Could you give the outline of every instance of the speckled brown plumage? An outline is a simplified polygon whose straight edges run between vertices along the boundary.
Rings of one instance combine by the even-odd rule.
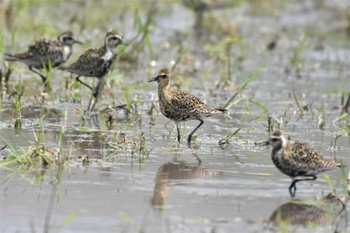
[[[44,39],[36,41],[35,43],[29,46],[27,51],[22,53],[14,54],[5,54],[5,60],[10,61],[18,61],[23,63],[28,66],[30,70],[37,74],[42,78],[43,82],[46,82],[46,77],[34,69],[38,69],[49,68],[50,65],[53,68],[58,66],[64,63],[69,58],[72,53],[73,49],[73,44],[82,42],[76,40],[72,32],[68,31],[63,33],[59,35],[57,39],[53,40]]]
[[[340,164],[333,161],[328,160],[324,159],[320,153],[313,149],[310,145],[306,143],[296,142],[291,142],[286,139],[284,135],[281,131],[276,131],[270,134],[268,141],[262,143],[266,145],[271,145],[273,149],[271,154],[272,160],[276,167],[283,173],[291,177],[293,180],[289,188],[291,195],[294,196],[296,189],[295,184],[300,181],[305,180],[314,180],[318,177],[316,175],[323,172],[340,166]],[[310,177],[303,179],[294,179],[297,177]]]
[[[228,110],[222,109],[218,109],[212,108],[204,104],[201,100],[194,96],[190,93],[186,91],[179,90],[174,88],[169,85],[170,72],[168,68],[163,68],[158,71],[157,75],[149,81],[158,81],[158,93],[160,110],[164,116],[174,121],[175,122],[178,134],[178,142],[181,139],[178,124],[179,122],[189,120],[197,120],[201,122],[190,134],[188,138],[188,143],[190,146],[192,136],[197,129],[204,123],[203,118],[208,117],[216,113],[223,113]]]
[[[62,68],[62,69],[80,76],[92,77],[101,78],[107,74],[112,64],[117,57],[117,53],[112,52],[118,45],[123,44],[127,44],[122,40],[122,36],[118,32],[114,31],[109,31],[105,37],[104,45],[98,48],[91,48],[87,50],[73,63],[67,67]]]
[[[118,45],[122,44],[127,45],[127,43],[123,40],[121,35],[117,32],[112,30],[107,33],[105,37],[104,45],[98,48],[91,48],[87,50],[73,63],[67,67],[62,67],[61,69],[78,75],[76,78],[76,80],[93,91],[93,96],[97,99],[99,95],[103,77],[110,71],[111,66],[116,58],[117,57],[117,53],[112,52]],[[98,83],[94,90],[91,86],[80,80],[80,76],[91,77],[98,78]]]

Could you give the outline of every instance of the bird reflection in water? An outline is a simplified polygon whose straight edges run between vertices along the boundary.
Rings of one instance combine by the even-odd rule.
[[[192,179],[203,178],[213,176],[213,172],[206,171],[205,169],[201,167],[201,162],[200,158],[196,155],[194,155],[198,162],[199,163],[188,163],[184,161],[179,161],[176,155],[172,162],[166,163],[159,167],[156,175],[154,191],[153,195],[151,199],[151,203],[155,209],[160,211],[163,210],[167,193],[167,189],[172,180],[187,180]],[[174,182],[175,185],[183,185],[183,183],[178,183]]]
[[[305,232],[305,230],[326,230],[329,232],[338,232],[341,224],[339,219],[344,219],[346,206],[342,200],[337,196],[331,193],[319,200],[314,201],[292,200],[279,206],[271,215],[267,222],[266,227],[271,230],[274,229],[278,231],[283,229],[287,232]]]

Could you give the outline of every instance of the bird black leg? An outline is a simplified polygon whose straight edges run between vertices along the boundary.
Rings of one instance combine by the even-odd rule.
[[[198,126],[189,134],[188,139],[188,147],[191,147],[191,144],[192,136],[196,131],[197,130],[203,125],[204,121],[203,120],[199,120],[200,122]]]
[[[178,124],[176,121],[175,123],[177,131],[177,139],[178,143],[180,143],[181,137],[180,130],[178,126]]]
[[[80,76],[77,76],[76,78],[76,82],[77,81],[88,88],[92,91],[92,87],[84,82],[80,80]]]
[[[101,89],[103,85],[102,86],[103,80],[99,79],[98,82],[97,86],[94,88],[93,92],[93,96],[96,98],[100,95]]]
[[[41,77],[43,84],[45,84],[45,86],[48,84],[46,83],[47,81],[47,77],[46,77],[42,74],[35,70],[34,69],[33,67],[29,66],[29,70],[35,73]]]
[[[94,90],[92,94],[92,96],[89,103],[88,110],[88,111],[92,112],[95,106],[98,101],[100,94],[102,86],[103,87],[102,83],[103,85],[103,79],[99,79],[98,83]],[[92,100],[94,96],[94,102],[92,106],[91,105],[92,101]],[[91,106],[91,108],[89,107]]]
[[[292,198],[293,196],[294,198],[297,189],[296,187],[296,183],[300,182],[301,181],[305,181],[316,180],[317,178],[317,176],[311,176],[311,178],[298,179],[294,179],[289,187],[289,192]]]

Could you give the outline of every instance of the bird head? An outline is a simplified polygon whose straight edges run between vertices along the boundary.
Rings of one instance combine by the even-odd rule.
[[[157,74],[150,79],[149,82],[156,81],[160,84],[165,85],[167,85],[169,82],[169,78],[170,72],[168,68],[161,68],[157,73]]]
[[[123,39],[122,35],[120,35],[117,31],[113,30],[111,30],[106,34],[105,41],[105,45],[111,50],[115,49],[118,45],[122,44],[123,45],[127,45],[129,44],[125,41]]]
[[[71,31],[67,31],[65,32],[64,32],[58,36],[58,40],[63,44],[69,46],[71,46],[76,43],[82,44],[82,42],[76,39],[74,35]]]

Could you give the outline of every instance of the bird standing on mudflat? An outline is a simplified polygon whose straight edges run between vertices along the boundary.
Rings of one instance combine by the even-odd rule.
[[[270,134],[268,140],[265,142],[259,143],[259,145],[271,145],[273,149],[271,154],[272,160],[276,167],[283,173],[287,175],[292,178],[292,182],[289,187],[289,191],[292,197],[296,196],[295,195],[296,189],[296,183],[300,181],[311,180],[316,180],[317,176],[316,175],[325,171],[330,170],[337,167],[341,167],[341,164],[331,161],[324,159],[320,153],[315,150],[310,145],[306,143],[296,142],[291,142],[286,139],[284,135],[281,131],[275,131]],[[296,177],[303,177],[305,178],[296,179]]]
[[[103,81],[103,77],[109,72],[111,66],[116,58],[118,54],[112,51],[119,45],[127,45],[127,43],[123,40],[121,35],[117,31],[111,30],[105,35],[104,45],[98,48],[91,48],[87,50],[72,64],[67,67],[62,67],[61,69],[77,75],[76,80],[91,90],[95,99],[94,105],[91,109],[92,110],[97,101]],[[80,80],[80,76],[93,77],[98,78],[98,83],[94,89],[91,86]],[[91,110],[89,105],[88,110]]]
[[[47,77],[36,70],[39,69],[45,69],[54,68],[62,64],[68,60],[72,53],[73,49],[73,44],[78,43],[82,44],[82,42],[78,41],[75,37],[72,32],[68,31],[59,35],[57,39],[53,40],[43,39],[35,42],[29,46],[27,51],[22,53],[13,54],[5,53],[5,61],[18,61],[23,63],[27,65],[31,71],[35,73],[41,77],[44,84],[47,82]]]
[[[189,92],[176,89],[170,86],[169,82],[170,76],[169,78],[170,72],[168,68],[161,68],[155,76],[148,81],[150,82],[157,81],[158,85],[158,93],[160,110],[164,116],[174,121],[176,126],[178,135],[177,139],[180,144],[181,137],[179,128],[178,124],[182,121],[192,120],[196,120],[200,121],[199,125],[189,134],[187,142],[189,147],[191,146],[192,135],[201,127],[204,122],[203,118],[211,116],[213,114],[220,113],[224,113],[228,110],[217,108],[218,109],[212,108],[204,104],[201,100],[194,96]]]

